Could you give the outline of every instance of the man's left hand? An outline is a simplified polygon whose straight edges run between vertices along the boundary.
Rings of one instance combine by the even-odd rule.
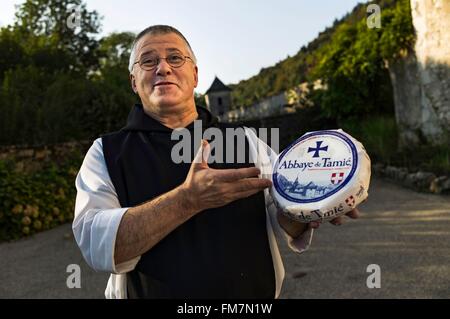
[[[314,228],[312,229],[317,229],[321,225],[321,221],[313,221],[309,223],[303,223],[293,220],[286,216],[280,211],[277,212],[278,221],[281,226],[291,237],[295,238],[299,236],[309,229]],[[347,216],[350,218],[355,219],[359,218],[359,210],[355,208],[351,211],[345,214]],[[344,216],[340,216],[331,220],[330,223],[337,226],[342,224],[344,220]]]
[[[347,216],[352,219],[356,219],[359,218],[360,214],[359,210],[355,208],[351,211],[345,214]],[[344,220],[344,216],[338,216],[330,221],[330,223],[336,226],[343,224],[345,219]],[[320,227],[321,222],[317,221],[312,221],[314,222],[310,222],[310,227],[316,229]]]

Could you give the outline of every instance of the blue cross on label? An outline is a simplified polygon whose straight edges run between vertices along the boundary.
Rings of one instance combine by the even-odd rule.
[[[323,141],[316,141],[316,148],[313,148],[309,147],[307,152],[310,153],[310,152],[314,152],[313,156],[311,156],[315,158],[320,156],[320,151],[327,151],[328,147],[329,146],[325,146],[321,147],[321,145]]]

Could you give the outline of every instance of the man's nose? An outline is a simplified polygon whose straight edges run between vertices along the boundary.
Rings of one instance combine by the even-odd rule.
[[[156,74],[159,75],[165,75],[170,74],[172,70],[171,66],[167,63],[166,59],[160,59],[158,64],[156,68]]]

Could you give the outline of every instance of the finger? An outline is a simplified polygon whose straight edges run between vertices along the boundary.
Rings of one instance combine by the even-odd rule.
[[[254,189],[258,189],[261,190],[272,186],[272,184],[271,180],[267,179],[257,178],[247,178],[232,182],[227,184],[231,188],[231,192],[241,192]]]
[[[202,168],[207,167],[208,167],[208,160],[210,153],[210,147],[209,143],[205,140],[202,140],[201,143],[200,147],[195,156],[192,165],[198,166]]]
[[[337,226],[342,224],[343,223],[343,219],[340,215],[339,217],[337,217],[331,220],[330,223]]]
[[[262,190],[263,189],[252,189],[250,190],[244,191],[232,193],[232,197],[231,195],[232,200],[230,201],[233,201],[239,199],[245,198],[255,194]]]
[[[258,168],[254,167],[248,167],[250,168],[232,169],[215,169],[214,172],[215,176],[219,181],[226,182],[232,182],[240,180],[246,178],[255,177],[259,175],[260,174],[260,170]]]
[[[202,162],[207,165],[209,157],[211,152],[211,148],[210,145],[207,140],[202,140],[202,148],[203,146],[202,155]]]
[[[359,210],[355,208],[356,209],[354,209],[351,211],[347,213],[346,212],[346,216],[351,217],[349,218],[355,219],[359,218],[360,214]]]
[[[250,179],[241,180],[241,182],[225,183],[227,184],[223,185],[222,192],[224,194],[228,194],[235,197],[239,197],[241,192],[242,193],[250,192],[255,193],[263,190],[266,188],[271,186],[271,182],[270,180],[255,178],[248,178]]]

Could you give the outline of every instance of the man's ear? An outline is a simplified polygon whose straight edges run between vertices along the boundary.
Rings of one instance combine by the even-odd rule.
[[[194,71],[194,83],[195,83],[194,87],[197,87],[198,83],[198,68],[195,64]]]
[[[135,94],[137,94],[137,89],[134,75],[131,72],[130,74],[130,81],[132,89]]]

